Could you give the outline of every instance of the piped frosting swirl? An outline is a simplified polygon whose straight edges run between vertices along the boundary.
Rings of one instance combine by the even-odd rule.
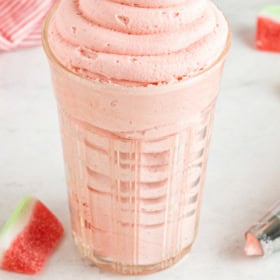
[[[228,25],[222,13],[208,0],[98,0],[62,0],[50,22],[48,37],[50,47],[55,56],[65,67],[83,77],[112,83],[139,86],[145,86],[151,84],[164,84],[176,82],[193,76],[209,67],[220,56],[224,49],[228,34]]]

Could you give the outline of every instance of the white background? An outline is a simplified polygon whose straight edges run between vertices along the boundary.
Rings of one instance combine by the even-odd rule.
[[[203,202],[201,221],[198,237],[191,253],[177,265],[163,272],[139,278],[148,280],[171,279],[189,280],[210,279],[225,279],[229,280],[250,279],[259,279],[280,280],[280,253],[264,259],[250,259],[244,256],[243,250],[244,242],[244,232],[275,200],[280,199],[280,54],[261,52],[254,50],[254,39],[256,12],[268,1],[260,0],[217,0],[216,2],[224,12],[231,24],[233,33],[233,45],[226,65],[220,97],[218,101]],[[43,200],[62,220],[66,229],[66,235],[60,247],[50,259],[42,272],[35,279],[41,280],[50,279],[133,279],[137,277],[126,277],[109,274],[84,264],[77,253],[71,238],[68,214],[60,140],[55,101],[50,84],[49,70],[46,59],[41,48],[0,54],[0,224],[4,222],[20,198],[25,194],[32,194]],[[0,271],[0,280],[20,279],[25,280],[34,278]],[[277,0],[269,0],[273,4],[277,4]]]

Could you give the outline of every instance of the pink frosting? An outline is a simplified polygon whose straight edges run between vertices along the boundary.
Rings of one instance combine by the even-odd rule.
[[[188,78],[204,70],[215,62],[224,49],[228,33],[228,26],[221,12],[208,0],[111,0],[62,0],[50,22],[48,37],[51,49],[59,61],[66,67],[84,77],[97,80],[121,84],[143,86],[141,85],[168,83]]]

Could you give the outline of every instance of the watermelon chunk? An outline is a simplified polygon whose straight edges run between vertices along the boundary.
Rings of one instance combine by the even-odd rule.
[[[268,6],[263,9],[258,16],[257,24],[256,41],[256,45],[257,49],[262,50],[269,51],[280,52],[280,6]]]
[[[3,269],[20,273],[30,274],[34,274],[40,271],[43,267],[49,256],[58,244],[63,235],[64,230],[62,225],[58,219],[55,216],[42,202],[35,198],[28,196],[22,199],[0,232],[0,267]]]

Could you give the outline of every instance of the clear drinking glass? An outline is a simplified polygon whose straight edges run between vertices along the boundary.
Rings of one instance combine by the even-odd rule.
[[[204,182],[213,117],[224,61],[230,45],[230,34],[223,53],[209,69],[187,80],[170,85],[143,87],[130,87],[101,83],[80,77],[61,65],[49,48],[47,37],[48,19],[43,30],[43,44],[50,65],[54,90],[56,95],[60,119],[73,237],[82,256],[101,268],[124,274],[146,274],[164,269],[174,264],[190,250],[196,236],[198,224],[202,191]],[[145,111],[139,112],[139,103]]]

